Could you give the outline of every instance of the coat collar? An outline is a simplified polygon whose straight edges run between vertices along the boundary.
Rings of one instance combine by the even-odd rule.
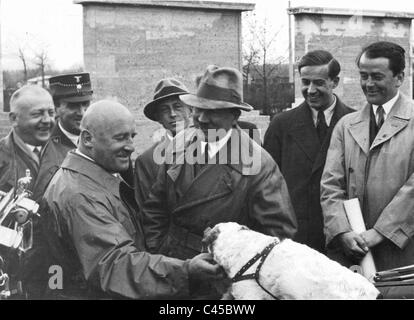
[[[51,136],[51,139],[58,143],[60,143],[68,147],[72,148],[76,148],[76,144],[75,146],[73,143],[64,133],[60,128],[60,127],[57,122],[53,129]]]
[[[369,132],[370,112],[371,104],[367,103],[360,112],[357,112],[356,115],[350,123],[349,128],[350,134],[364,152],[368,154],[370,150],[387,141],[404,128],[406,127],[409,121],[414,115],[414,104],[404,95],[400,92],[400,96],[391,110],[390,113],[382,126],[371,146],[369,144]]]
[[[89,160],[76,153],[73,150],[68,152],[68,154],[61,166],[63,169],[67,169],[81,174],[88,177],[103,188],[120,198],[119,189],[120,184],[121,180],[110,173],[96,163]]]

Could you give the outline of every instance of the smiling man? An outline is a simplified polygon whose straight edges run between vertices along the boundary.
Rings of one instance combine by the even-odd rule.
[[[160,165],[156,160],[156,150],[165,150],[175,135],[190,125],[191,108],[179,100],[179,95],[188,94],[188,90],[185,85],[176,79],[172,78],[166,78],[159,81],[155,88],[153,99],[144,108],[144,113],[146,117],[161,124],[166,131],[162,139],[138,156],[135,163],[134,178],[134,184],[136,200],[141,208],[148,197],[151,188],[156,178]]]
[[[211,263],[212,257],[208,254],[202,254],[190,260],[186,261],[148,254],[145,250],[143,231],[132,189],[118,175],[128,170],[130,154],[134,151],[133,140],[136,133],[133,116],[125,106],[113,101],[102,100],[92,104],[85,114],[81,124],[80,144],[76,150],[70,151],[45,192],[43,206],[45,234],[47,239],[51,264],[61,266],[63,270],[63,288],[50,291],[51,297],[60,298],[122,298],[147,299],[189,297],[191,280],[208,279],[222,278],[219,266]]]
[[[333,127],[342,116],[352,111],[333,92],[339,81],[340,66],[338,62],[329,52],[321,50],[307,52],[299,62],[298,67],[301,83],[301,90],[305,100],[299,107],[276,116],[272,121],[265,135],[264,146],[278,164],[286,181],[298,221],[298,232],[294,240],[305,244],[323,253],[325,252],[325,241],[323,231],[322,210],[320,204],[320,180]]]
[[[0,141],[0,190],[7,192],[17,184],[17,180],[26,176],[26,170],[30,170],[32,178],[29,188],[33,194],[32,199],[38,202],[41,198],[51,177],[63,160],[63,154],[62,145],[49,139],[55,122],[55,112],[52,97],[46,90],[38,86],[27,86],[21,87],[12,96],[10,102],[11,110],[9,117],[12,124],[12,129],[8,136]],[[40,254],[38,219],[35,215],[33,219],[33,248],[24,253],[20,259],[23,269],[17,268],[8,271],[13,280],[23,281],[23,291],[31,298],[40,298],[43,285],[41,277],[42,273],[42,258]]]
[[[414,102],[399,91],[404,79],[405,59],[405,50],[399,45],[389,42],[376,42],[364,48],[356,60],[359,70],[361,87],[368,103],[359,111],[346,116],[339,122],[333,132],[321,184],[321,199],[325,223],[327,242],[337,260],[347,265],[357,262],[371,249],[378,271],[402,266],[414,263],[414,203],[413,199],[414,185]],[[367,230],[361,234],[353,233],[344,212],[343,201],[352,198],[359,198]]]

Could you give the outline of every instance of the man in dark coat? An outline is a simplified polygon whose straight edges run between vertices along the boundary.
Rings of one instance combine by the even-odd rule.
[[[191,280],[221,278],[220,268],[210,263],[211,254],[203,254],[186,261],[148,254],[145,250],[142,225],[137,217],[137,207],[134,197],[133,189],[121,179],[119,173],[128,170],[130,156],[133,151],[134,122],[132,115],[126,107],[113,101],[100,101],[90,106],[83,118],[81,135],[78,149],[69,152],[61,167],[53,178],[45,193],[42,206],[45,217],[44,221],[45,233],[47,237],[51,264],[61,266],[64,277],[63,288],[50,291],[53,296],[63,298],[123,298],[142,299],[175,298],[189,297]]]
[[[219,223],[232,221],[240,223],[260,232],[281,237],[292,237],[296,230],[296,221],[285,182],[276,164],[270,155],[237,126],[237,120],[242,110],[250,111],[252,107],[243,102],[242,77],[238,70],[231,68],[220,68],[216,66],[209,66],[201,80],[196,95],[183,95],[179,98],[185,103],[194,107],[193,114],[195,128],[189,128],[179,133],[170,144],[171,154],[166,150],[164,160],[160,151],[154,155],[163,163],[149,197],[143,208],[146,242],[149,250],[180,258],[188,258],[202,252],[202,239],[204,230]]]
[[[80,123],[84,114],[91,102],[93,93],[89,73],[77,73],[75,74],[65,74],[52,77],[49,80],[49,84],[57,114],[58,121],[52,133],[52,137],[61,143],[67,151],[77,148],[76,147],[80,132]]]
[[[135,164],[134,175],[134,182],[135,196],[139,206],[142,207],[148,196],[152,186],[156,178],[160,165],[154,161],[154,150],[157,148],[165,149],[176,134],[180,131],[188,127],[190,123],[191,109],[178,99],[179,95],[185,94],[189,93],[184,84],[173,78],[167,78],[159,81],[155,89],[153,100],[144,107],[144,113],[146,117],[161,124],[166,131],[164,136],[152,146],[137,157]]]
[[[61,145],[54,139],[50,139],[51,134],[54,124],[55,113],[52,98],[46,90],[37,86],[24,86],[13,94],[10,101],[11,109],[9,116],[13,127],[9,135],[0,141],[0,190],[7,192],[16,185],[18,179],[26,176],[26,170],[28,169],[32,178],[29,190],[33,193],[32,199],[39,202],[51,178],[58,168],[64,157],[64,151]],[[28,291],[29,297],[37,298],[41,294],[37,285],[32,286],[33,277],[39,277],[41,259],[35,258],[41,248],[38,225],[38,217],[33,217],[33,248],[25,253],[22,260],[25,266],[21,272],[20,279],[27,287],[23,290]],[[17,270],[13,270],[13,276]]]
[[[320,181],[333,128],[340,118],[353,110],[343,104],[333,92],[339,81],[340,65],[329,52],[321,50],[309,52],[303,56],[298,65],[299,72],[301,79],[301,88],[305,101],[295,109],[288,111],[274,117],[265,135],[264,146],[278,164],[286,181],[298,221],[298,231],[295,240],[311,247],[323,253],[325,252],[325,243],[323,229],[323,217],[320,202]]]

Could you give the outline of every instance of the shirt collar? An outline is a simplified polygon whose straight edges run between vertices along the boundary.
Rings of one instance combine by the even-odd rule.
[[[59,120],[58,125],[61,130],[72,142],[75,146],[77,146],[79,138],[79,135],[76,135],[71,133],[64,129]]]
[[[398,90],[397,93],[394,97],[384,104],[382,106],[384,110],[384,120],[386,119],[392,108],[399,97],[400,93]],[[376,105],[372,104],[374,115],[376,115],[376,112],[379,106],[380,105]]]
[[[324,113],[326,123],[328,127],[329,127],[334,111],[335,106],[337,102],[337,99],[335,95],[334,96],[334,100],[333,102],[328,108],[323,111]],[[318,110],[313,109],[315,108],[310,107],[310,108],[312,112],[312,116],[313,122],[316,127],[317,124],[318,114]]]
[[[213,142],[209,142],[201,141],[202,152],[204,152],[204,150],[207,143],[208,147],[209,158],[211,158],[213,157],[222,149],[229,139],[232,133],[232,129],[230,129],[224,137],[218,141]]]
[[[94,160],[88,156],[83,153],[77,148],[75,151],[75,153],[95,163],[95,160]]]

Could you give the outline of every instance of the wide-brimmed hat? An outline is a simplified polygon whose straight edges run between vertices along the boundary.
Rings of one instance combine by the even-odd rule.
[[[188,94],[189,92],[185,85],[179,81],[173,78],[167,78],[159,81],[155,89],[154,94],[153,101],[150,102],[145,106],[143,111],[146,117],[152,120],[157,121],[156,110],[157,112],[157,107],[160,101],[164,99],[169,97],[178,96],[184,94]]]
[[[53,98],[60,99],[69,102],[83,102],[92,100],[92,96],[93,92],[91,87],[90,74],[88,73],[74,73],[72,74],[67,74],[55,76],[49,79],[49,87]]]
[[[243,81],[242,74],[237,69],[231,68],[221,68],[211,64],[199,81],[198,89],[196,94],[191,94],[180,96],[180,100],[191,106],[203,109],[228,109],[235,108],[247,111],[253,110],[253,107],[243,101]]]

